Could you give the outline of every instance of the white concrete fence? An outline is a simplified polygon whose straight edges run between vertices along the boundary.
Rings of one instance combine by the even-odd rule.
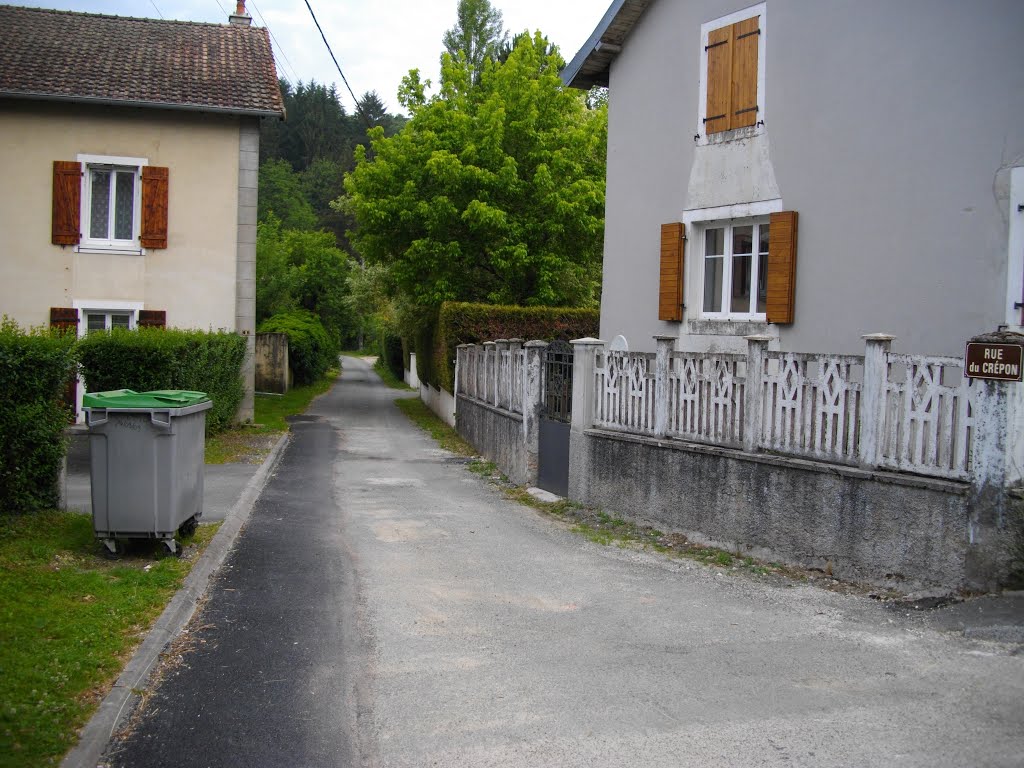
[[[1004,485],[1020,480],[1021,456],[1012,421],[1019,420],[1020,384],[975,381],[964,376],[962,359],[892,353],[893,336],[875,334],[864,337],[865,355],[815,354],[769,351],[769,336],[748,336],[747,354],[674,352],[675,337],[657,337],[655,353],[612,351],[602,340],[575,340],[573,430],[594,428],[803,458],[963,481],[982,480]],[[500,340],[479,345],[460,345],[456,365],[456,394],[520,416],[539,413],[542,388],[527,383],[538,379],[544,343],[531,341],[529,360],[522,340]]]

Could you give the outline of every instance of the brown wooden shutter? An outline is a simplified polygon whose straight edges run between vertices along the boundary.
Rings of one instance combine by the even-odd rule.
[[[771,214],[770,221],[766,313],[767,321],[771,323],[788,324],[794,322],[798,215],[796,211],[785,211]]]
[[[165,167],[145,166],[142,172],[142,216],[140,240],[143,248],[167,248],[168,234],[168,185],[169,169]]]
[[[731,129],[753,125],[757,122],[758,110],[757,93],[758,73],[759,16],[735,23],[732,27],[733,45],[732,68]]]
[[[52,307],[50,310],[50,326],[56,328],[63,330],[73,330],[77,333],[79,318],[78,310],[74,308],[62,307]]]
[[[685,233],[684,224],[676,222],[661,225],[660,258],[659,320],[681,322],[683,318],[683,281]]]
[[[707,134],[724,131],[730,128],[731,108],[730,110],[732,67],[732,25],[709,32],[707,54],[707,96],[704,123]]]
[[[161,328],[166,327],[166,311],[160,310],[140,310],[137,322],[138,327],[159,327]]]
[[[80,162],[66,161],[53,161],[52,225],[51,242],[58,245],[74,245],[80,243],[80,211],[82,167]]]

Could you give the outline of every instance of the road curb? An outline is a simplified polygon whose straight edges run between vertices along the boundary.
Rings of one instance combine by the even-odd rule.
[[[202,556],[189,573],[179,591],[175,594],[92,717],[82,730],[78,744],[66,755],[61,764],[62,768],[96,768],[109,741],[126,712],[130,712],[139,696],[137,692],[147,681],[162,652],[188,623],[208,588],[210,580],[223,562],[248,518],[256,501],[277,465],[291,434],[286,432],[276,443],[268,456],[246,486]]]

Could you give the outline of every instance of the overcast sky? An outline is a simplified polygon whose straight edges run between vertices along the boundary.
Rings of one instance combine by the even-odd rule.
[[[396,96],[400,80],[411,68],[419,68],[422,76],[436,82],[444,31],[454,25],[457,0],[309,0],[353,91],[358,96],[375,89],[392,113],[400,110]],[[279,74],[294,83],[299,80],[336,83],[344,104],[351,111],[352,102],[315,27],[304,0],[247,0],[246,6],[256,25],[270,27]],[[570,60],[591,34],[612,0],[492,0],[492,5],[502,11],[505,28],[512,33],[539,29],[560,47],[564,59]],[[220,23],[234,10],[235,0],[19,0],[9,0],[14,4],[98,13]]]

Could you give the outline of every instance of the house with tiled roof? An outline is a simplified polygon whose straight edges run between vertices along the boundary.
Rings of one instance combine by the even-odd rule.
[[[0,311],[26,326],[54,324],[76,327],[81,335],[100,329],[162,325],[185,328],[234,330],[253,339],[255,316],[255,244],[260,118],[285,116],[267,29],[252,26],[242,1],[224,25],[0,6],[0,160],[11,183],[0,194],[0,228],[6,236],[0,259]],[[241,418],[251,417],[253,382],[250,361]]]

